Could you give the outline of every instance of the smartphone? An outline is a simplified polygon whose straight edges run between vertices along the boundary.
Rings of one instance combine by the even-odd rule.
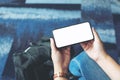
[[[94,38],[92,30],[89,22],[83,22],[85,23],[81,23],[79,24],[73,25],[66,27],[58,29],[56,29],[52,31],[53,33],[53,35],[55,42],[57,48],[63,47],[74,44],[87,41],[92,40]]]

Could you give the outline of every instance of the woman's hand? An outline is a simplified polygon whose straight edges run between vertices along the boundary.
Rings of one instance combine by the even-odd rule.
[[[120,65],[116,63],[114,59],[110,56],[108,55],[104,49],[103,44],[99,37],[97,33],[94,29],[92,29],[93,31],[94,36],[94,40],[89,41],[87,42],[81,43],[81,45],[88,55],[89,57],[96,61],[96,62],[104,71],[110,78],[112,80],[120,80]]]
[[[80,43],[82,47],[84,50],[85,52],[86,50],[86,52],[90,58],[91,58],[96,61],[97,61],[103,57],[105,57],[107,55],[104,49],[103,44],[98,35],[94,28],[92,28],[93,33],[94,37],[94,39],[93,40],[81,43]]]
[[[68,68],[70,60],[70,47],[59,48],[61,49],[56,48],[55,43],[53,39],[54,38],[50,38],[51,46],[51,55],[54,66],[54,73],[63,72],[67,72],[68,70]]]

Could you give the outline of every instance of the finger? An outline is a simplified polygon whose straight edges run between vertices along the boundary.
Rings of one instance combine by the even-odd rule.
[[[65,47],[67,48],[63,50],[64,55],[66,55],[70,56],[70,47]]]
[[[92,26],[92,29],[95,40],[100,40],[100,38],[98,34],[94,28]]]
[[[88,43],[88,41],[84,42],[81,42],[80,44],[84,49],[84,45],[85,47]]]
[[[52,50],[56,50],[57,49],[55,45],[55,43],[53,39],[54,38],[50,38],[50,45]]]
[[[66,47],[59,48],[59,50],[63,51],[67,51],[65,50],[70,51],[71,47],[72,46],[64,46]]]
[[[70,52],[71,48],[71,46],[67,46],[66,49],[66,50]]]
[[[88,48],[91,47],[94,41],[95,40],[91,40],[89,41],[88,41],[80,43],[81,47],[85,50],[86,50],[90,49]]]

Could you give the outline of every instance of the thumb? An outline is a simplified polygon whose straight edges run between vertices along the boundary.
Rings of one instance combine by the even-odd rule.
[[[55,43],[53,39],[54,38],[50,38],[50,45],[52,50],[57,50],[56,45],[55,47]]]

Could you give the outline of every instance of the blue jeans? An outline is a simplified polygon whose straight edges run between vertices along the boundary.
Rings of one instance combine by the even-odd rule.
[[[72,59],[70,63],[69,68],[70,71],[73,75],[78,77],[78,80],[110,80],[110,79],[103,70],[99,67],[97,63],[90,58],[85,52],[83,52],[81,53]]]

